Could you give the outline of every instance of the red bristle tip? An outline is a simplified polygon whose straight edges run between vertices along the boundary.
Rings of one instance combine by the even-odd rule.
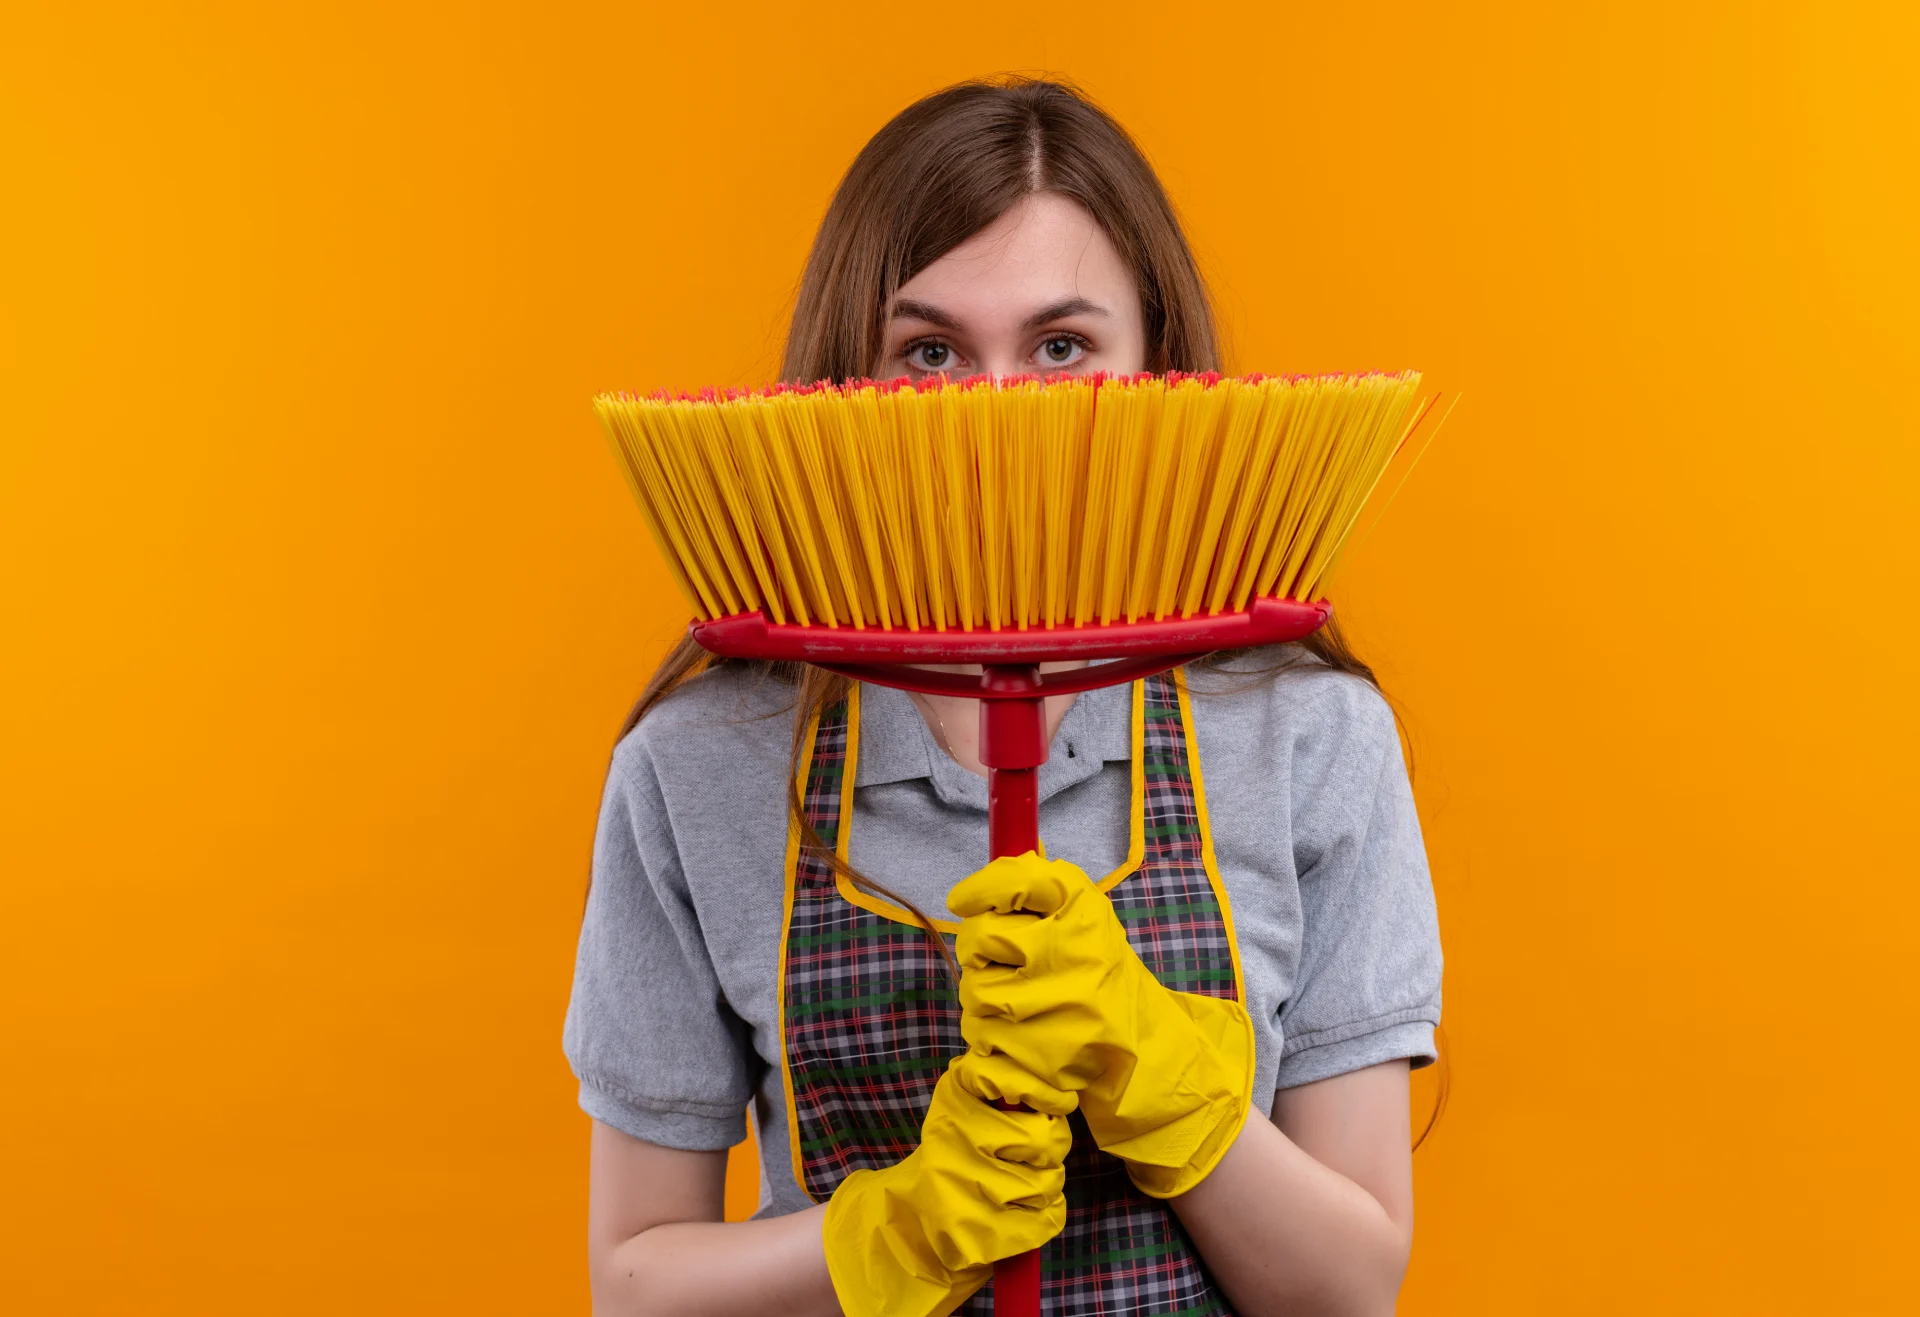
[[[1101,371],[1078,375],[1066,372],[1042,373],[1030,372],[1007,376],[973,375],[956,378],[943,373],[918,377],[902,375],[880,380],[862,376],[838,382],[825,378],[808,383],[776,382],[761,386],[709,386],[695,390],[663,388],[646,394],[623,392],[611,395],[622,402],[664,404],[698,403],[705,404],[752,403],[779,396],[806,397],[818,394],[832,398],[849,397],[871,390],[881,398],[903,392],[938,394],[950,390],[1011,390],[1033,385],[1044,387],[1077,383],[1098,391],[1106,387],[1140,387],[1157,384],[1168,390],[1189,383],[1210,389],[1232,379],[1250,386],[1272,381],[1294,384],[1320,379],[1345,379],[1355,382],[1402,373],[1392,370],[1278,373],[1256,372],[1232,377],[1217,371],[1157,373],[1146,371],[1124,374]]]

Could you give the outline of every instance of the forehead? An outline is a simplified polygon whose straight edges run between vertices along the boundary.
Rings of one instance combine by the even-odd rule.
[[[1120,311],[1133,282],[1118,252],[1089,212],[1072,200],[1053,194],[1036,194],[1024,199],[993,223],[940,257],[901,287],[897,296],[932,303],[951,313],[984,315],[1080,297]]]

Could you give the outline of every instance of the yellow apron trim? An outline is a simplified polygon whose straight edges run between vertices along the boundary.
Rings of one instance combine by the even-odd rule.
[[[917,929],[925,928],[923,922],[910,911],[855,888],[845,874],[837,874],[836,886],[843,899],[863,909]],[[936,931],[956,935],[960,928],[959,920],[939,919],[928,916]]]
[[[1132,683],[1131,744],[1130,840],[1128,856],[1095,886],[1105,893],[1139,868],[1144,858],[1144,681]],[[841,859],[846,860],[851,832],[853,788],[859,730],[859,700],[857,683],[849,699],[847,764],[842,780],[841,823],[837,845]],[[836,873],[836,888],[843,899],[856,906],[889,919],[915,927],[924,926],[912,912],[857,888],[844,873]],[[961,924],[956,920],[929,917],[932,924],[941,933],[957,934]],[[788,860],[789,888],[798,852]],[[808,743],[810,757],[813,734],[810,729]]]
[[[841,820],[836,844],[839,856],[844,862],[848,859],[851,833],[860,721],[860,687],[856,682],[849,696],[846,765],[843,773],[840,802]],[[921,920],[911,912],[857,888],[845,873],[836,871],[835,878],[837,890],[843,899],[858,907],[892,920],[918,928],[923,926]],[[937,931],[956,935],[960,926],[958,921],[936,919],[928,916]]]
[[[778,960],[777,997],[783,1092],[786,1106],[785,1116],[793,1179],[811,1200],[802,1169],[798,1122],[794,1117],[794,1094],[790,1047],[787,1040],[788,1006],[787,957],[796,891],[797,872],[801,839],[801,818],[795,811],[790,819],[788,844],[786,849],[783,908]],[[819,714],[817,710],[810,719],[803,740],[803,749],[796,771],[803,790],[809,772],[818,732]],[[843,806],[842,830],[836,845],[844,848],[846,814]],[[852,792],[842,789],[843,800],[850,798]],[[849,755],[854,747],[850,736]]]
[[[1218,870],[1205,795],[1197,736],[1194,727],[1185,668],[1176,668],[1173,673],[1188,761],[1188,770],[1194,795],[1204,868],[1220,908],[1234,967],[1236,999],[1244,1006],[1246,1002],[1245,983],[1240,951],[1227,890]],[[1136,766],[1142,756],[1136,748]]]
[[[860,687],[856,682],[849,695],[846,767],[843,773],[840,802],[841,817],[837,843],[838,854],[844,862],[849,858],[860,721]],[[862,909],[914,927],[922,927],[921,921],[912,912],[858,889],[844,872],[835,873],[836,889],[844,900]],[[935,928],[943,933],[957,933],[960,924],[956,921],[929,918]]]
[[[1144,860],[1144,804],[1145,782],[1144,759],[1144,680],[1137,680],[1131,685],[1130,748],[1129,849],[1126,859],[1095,885],[1103,894],[1138,870]]]
[[[787,956],[793,914],[801,834],[798,814],[790,819],[786,856],[777,989],[783,1093],[791,1166],[796,1184],[813,1199],[805,1184],[794,1098],[791,1049],[788,1045]],[[1236,999],[1245,1004],[1244,974],[1227,891],[1217,867],[1206,805],[1198,749],[1184,669],[1173,670],[1195,801],[1204,869],[1221,910],[1234,967]],[[1139,868],[1144,859],[1144,680],[1132,683],[1130,829],[1129,856],[1096,885],[1105,893]],[[844,862],[849,853],[859,732],[859,688],[857,682],[849,695],[847,743],[842,782],[836,852]],[[904,924],[921,926],[911,912],[855,889],[844,874],[836,873],[836,887],[842,898],[859,907]],[[803,789],[809,773],[818,733],[818,712],[809,721],[797,770]],[[932,920],[941,932],[957,933],[959,921]]]

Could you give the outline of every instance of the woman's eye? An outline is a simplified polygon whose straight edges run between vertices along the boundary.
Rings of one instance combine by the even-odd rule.
[[[1059,334],[1046,340],[1040,345],[1039,356],[1047,365],[1060,366],[1069,365],[1080,359],[1086,349],[1081,341],[1074,337]]]
[[[947,344],[936,342],[929,342],[912,346],[905,355],[908,365],[921,370],[930,371],[937,371],[947,368],[951,363],[953,355],[951,348]]]

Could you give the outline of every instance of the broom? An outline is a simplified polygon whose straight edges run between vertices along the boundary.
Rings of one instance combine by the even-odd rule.
[[[989,768],[989,851],[994,858],[1038,849],[1037,771],[1047,758],[1044,697],[1132,681],[1221,649],[1296,641],[1325,623],[1331,607],[1317,596],[1376,486],[1433,404],[1416,409],[1417,372],[1308,376],[1144,375],[869,382],[676,394],[600,395],[595,405],[662,554],[695,612],[691,635],[723,658],[806,661],[869,683],[981,700],[980,759]],[[995,1265],[995,1310],[1012,1317],[1039,1317],[1040,1261],[1037,1250]],[[1040,676],[1040,662],[1069,659],[1113,661]],[[911,668],[906,664],[981,664],[979,677]]]

